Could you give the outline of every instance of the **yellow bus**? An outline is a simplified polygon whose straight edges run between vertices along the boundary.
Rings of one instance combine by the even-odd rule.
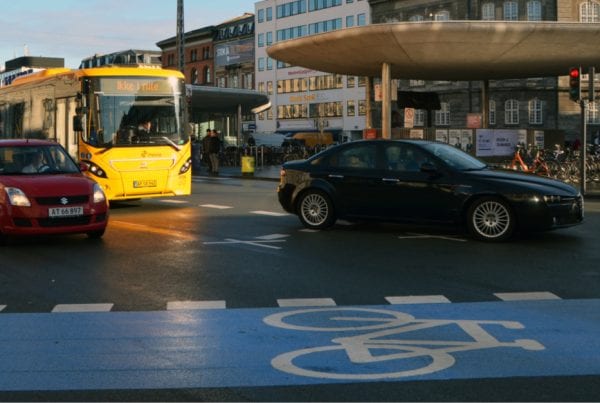
[[[0,138],[43,138],[58,141],[84,168],[84,172],[100,184],[110,201],[191,194],[191,146],[186,128],[186,94],[183,74],[153,66],[105,66],[93,68],[74,70],[62,68],[47,69],[18,77],[0,88]]]

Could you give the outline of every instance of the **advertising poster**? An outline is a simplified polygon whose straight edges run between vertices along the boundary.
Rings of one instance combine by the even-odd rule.
[[[448,143],[448,130],[446,129],[436,129],[435,134],[435,140],[440,142],[447,143]]]
[[[410,132],[410,138],[413,139],[423,139],[424,137],[424,131],[421,129],[411,129]]]
[[[473,143],[473,135],[472,130],[462,130],[461,133],[461,148],[465,151],[470,151],[472,147]]]
[[[476,156],[480,157],[493,156],[509,156],[513,154],[517,144],[518,138],[518,130],[501,130],[481,129],[477,131],[477,137]]]
[[[543,150],[545,143],[544,132],[542,131],[534,131],[534,143],[537,148],[542,148]]]
[[[449,140],[448,142],[449,144],[458,148],[462,148],[461,145],[461,130],[457,129],[450,129],[449,132]]]
[[[527,132],[528,131],[520,129],[522,130],[518,130],[518,144],[523,145],[521,146],[527,147],[528,144],[527,139]]]

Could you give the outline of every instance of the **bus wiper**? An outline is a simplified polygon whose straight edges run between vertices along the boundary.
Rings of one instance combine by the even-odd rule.
[[[178,151],[181,151],[181,148],[175,143],[170,139],[168,137],[162,136],[162,139]]]

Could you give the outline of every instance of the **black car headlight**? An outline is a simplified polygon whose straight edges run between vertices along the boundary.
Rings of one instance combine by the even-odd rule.
[[[543,199],[546,204],[560,204],[562,200],[562,197],[558,195],[545,195],[544,194]]]

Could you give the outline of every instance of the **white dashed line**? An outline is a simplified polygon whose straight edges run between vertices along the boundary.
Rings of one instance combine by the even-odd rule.
[[[200,207],[216,209],[229,209],[233,208],[232,206],[228,206],[211,204],[202,204],[204,205],[200,205]]]
[[[450,303],[452,302],[442,295],[425,295],[421,296],[396,296],[384,297],[389,303],[394,305],[399,304],[415,304],[438,303]]]
[[[183,200],[174,200],[168,199],[164,200],[160,199],[162,200],[158,200],[163,203],[176,204],[185,204],[190,202]]]
[[[4,310],[6,307],[6,305],[0,305],[0,311]]]
[[[214,301],[172,301],[167,303],[167,310],[193,310],[216,309],[226,309],[226,301],[222,300],[216,300]]]
[[[557,300],[562,299],[554,294],[550,292],[514,292],[512,293],[494,293],[495,296],[504,301],[514,301],[537,300]]]
[[[269,240],[280,239],[285,238],[290,236],[291,235],[281,234],[272,234],[270,235],[259,236],[255,238],[257,239],[264,240]]]
[[[267,211],[252,211],[249,213],[253,214],[271,216],[278,217],[290,215],[286,213],[273,212]]]
[[[306,307],[333,306],[337,306],[334,300],[330,298],[305,298],[301,299],[277,299],[277,304],[278,302],[279,307]]]
[[[82,312],[110,312],[114,304],[110,303],[101,303],[99,304],[59,304],[54,307],[52,311],[54,313],[59,313]]]

